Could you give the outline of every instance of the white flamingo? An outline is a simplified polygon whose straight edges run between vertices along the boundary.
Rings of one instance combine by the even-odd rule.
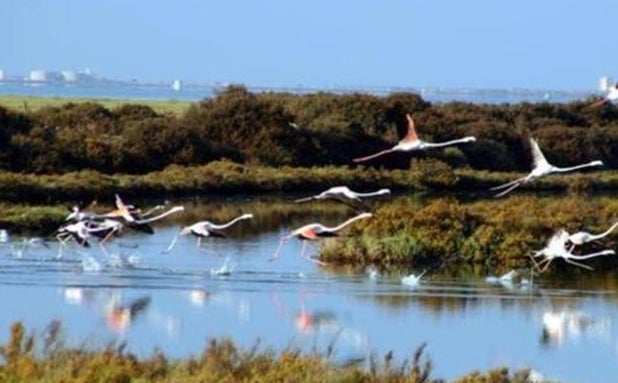
[[[393,147],[368,156],[353,159],[354,162],[362,162],[393,152],[400,151],[404,152],[418,150],[422,150],[453,145],[455,144],[472,142],[477,141],[475,137],[471,136],[439,143],[432,143],[423,141],[419,139],[416,132],[414,120],[410,114],[405,114],[408,122],[408,131],[405,137],[401,140]]]
[[[316,195],[295,200],[297,203],[309,201],[313,200],[334,199],[338,200],[347,204],[348,203],[352,202],[363,205],[366,208],[365,204],[361,198],[390,194],[390,189],[384,188],[385,189],[380,189],[374,192],[361,193],[350,190],[347,186],[336,186],[338,187],[333,187],[321,193]]]
[[[540,177],[555,173],[562,173],[569,172],[580,169],[590,167],[602,166],[603,162],[598,160],[587,163],[565,168],[557,167],[548,162],[540,149],[536,140],[531,137],[530,142],[531,150],[533,158],[533,169],[528,175],[501,185],[489,189],[493,191],[503,190],[494,197],[499,197],[505,195],[521,185],[531,182]]]
[[[590,107],[597,107],[602,105],[607,102],[612,103],[618,102],[618,83],[616,83],[616,85],[610,89],[606,96],[600,100],[597,101],[590,105]]]
[[[568,237],[567,241],[571,243],[572,245],[569,251],[573,251],[574,247],[580,245],[591,242],[600,240],[611,233],[618,225],[618,221],[612,225],[609,229],[602,233],[598,234],[593,234],[588,232],[582,231],[577,232],[572,234]]]
[[[155,211],[163,208],[160,204],[142,215],[133,205],[128,205],[124,203],[117,193],[116,196],[116,202],[117,210],[95,217],[97,218],[122,219],[127,226],[132,229],[150,234],[154,233],[153,228],[148,224],[161,219],[167,216],[184,210],[184,206],[176,206],[156,216],[149,216]]]
[[[66,245],[69,240],[74,239],[79,244],[85,247],[89,247],[88,238],[94,233],[108,230],[110,228],[104,227],[97,227],[96,224],[90,221],[77,221],[79,222],[62,225],[57,231],[56,238],[60,241],[61,245]]]
[[[593,270],[593,268],[576,261],[588,259],[599,256],[615,254],[614,250],[605,250],[600,252],[583,255],[575,255],[566,249],[566,243],[570,234],[561,228],[560,230],[551,237],[546,247],[538,251],[536,251],[530,256],[536,268],[543,272],[547,269],[552,261],[557,258],[563,258],[566,262],[589,270]],[[538,257],[545,257],[538,264],[534,259]],[[544,262],[545,266],[541,268]]]
[[[269,261],[274,261],[280,257],[282,248],[286,240],[295,237],[303,241],[303,243],[300,255],[301,257],[323,265],[324,263],[318,260],[309,257],[305,257],[304,254],[306,247],[307,241],[317,240],[318,238],[327,237],[333,237],[338,236],[338,231],[358,220],[366,218],[372,217],[372,213],[362,213],[349,219],[337,226],[333,227],[328,227],[318,223],[313,223],[303,226],[292,231],[288,234],[281,237],[279,246]]]
[[[182,228],[180,232],[175,236],[166,250],[164,250],[165,253],[170,252],[180,235],[194,235],[197,239],[197,248],[201,247],[202,238],[209,237],[224,237],[227,235],[222,231],[239,221],[253,218],[253,214],[244,214],[238,217],[237,217],[226,223],[220,224],[216,224],[210,221],[201,221]]]

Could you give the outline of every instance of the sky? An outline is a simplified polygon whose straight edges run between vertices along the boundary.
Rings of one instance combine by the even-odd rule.
[[[0,69],[7,75],[24,75],[34,69],[59,70],[93,70],[95,74],[110,79],[152,82],[179,80],[204,83],[229,83],[270,87],[302,86],[309,87],[382,87],[521,88],[566,90],[596,90],[600,77],[609,76],[618,79],[618,0],[407,0],[224,0],[101,0],[1,0],[0,5]]]

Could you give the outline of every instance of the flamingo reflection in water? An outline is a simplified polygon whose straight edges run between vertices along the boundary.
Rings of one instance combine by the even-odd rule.
[[[312,293],[299,292],[297,297],[299,310],[289,310],[280,298],[278,292],[273,292],[273,300],[276,308],[280,315],[292,321],[295,330],[304,335],[316,335],[321,334],[334,336],[333,340],[341,340],[350,345],[356,350],[363,352],[368,351],[368,338],[366,334],[345,325],[342,322],[337,316],[336,312],[332,310],[309,310],[305,302]]]
[[[544,312],[542,316],[542,321],[543,325],[540,340],[542,344],[549,345],[560,345],[568,338],[576,339],[584,335],[595,335],[604,338],[609,338],[611,327],[611,318],[607,317],[598,318],[581,311],[566,307],[559,310],[552,309]]]
[[[325,263],[313,258],[304,255],[306,249],[307,241],[313,241],[319,238],[331,237],[335,237],[339,235],[337,232],[354,222],[361,219],[372,217],[372,213],[362,213],[349,219],[337,226],[332,227],[328,227],[318,223],[312,223],[293,230],[288,234],[281,237],[279,246],[269,261],[273,261],[279,258],[285,241],[292,238],[297,238],[303,241],[302,248],[300,254],[301,258],[304,258],[321,265],[325,265]]]
[[[126,303],[121,304],[114,299],[105,307],[105,318],[109,328],[116,332],[120,333],[125,331],[131,323],[132,323],[147,310],[151,302],[150,296],[144,296],[132,300]]]

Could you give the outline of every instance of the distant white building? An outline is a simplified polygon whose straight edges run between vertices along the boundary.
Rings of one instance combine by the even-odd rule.
[[[612,79],[610,77],[604,76],[605,77],[601,77],[599,81],[599,90],[603,92],[607,92],[608,91],[611,86],[612,88],[613,83]]]
[[[42,70],[31,70],[29,74],[28,79],[29,81],[34,82],[44,82],[48,81],[48,74],[46,71]]]
[[[4,80],[4,73],[0,68],[0,81]]]
[[[175,91],[180,91],[182,88],[182,82],[179,80],[174,80],[172,84],[172,89]]]
[[[67,82],[77,82],[79,78],[77,73],[75,71],[69,70],[63,70],[62,72],[61,70],[61,75],[64,81]]]

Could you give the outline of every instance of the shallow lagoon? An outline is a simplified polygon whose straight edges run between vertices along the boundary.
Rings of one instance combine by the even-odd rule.
[[[89,249],[69,248],[59,259],[57,244],[50,241],[49,246],[23,246],[19,237],[0,247],[0,289],[2,293],[1,339],[7,339],[10,323],[21,319],[29,329],[41,332],[52,319],[61,319],[69,344],[104,345],[111,341],[127,341],[129,350],[147,356],[157,348],[176,358],[200,353],[210,337],[230,337],[240,345],[278,348],[294,347],[325,352],[333,345],[334,360],[344,363],[393,350],[397,359],[408,358],[425,341],[427,354],[434,361],[434,377],[453,378],[476,369],[482,370],[505,365],[516,369],[532,367],[548,378],[569,381],[607,382],[618,378],[618,293],[615,289],[616,275],[599,271],[561,278],[536,278],[531,285],[488,283],[484,275],[456,277],[427,273],[418,286],[405,286],[400,278],[417,270],[382,275],[368,270],[354,271],[322,267],[299,257],[301,245],[299,241],[288,241],[278,262],[267,262],[279,244],[279,237],[290,229],[315,220],[332,225],[353,214],[347,208],[325,203],[297,211],[266,212],[269,202],[215,202],[203,205],[188,205],[187,213],[156,227],[156,234],[151,236],[128,231],[108,246],[109,257],[96,245]],[[255,212],[255,220],[239,223],[226,238],[205,240],[204,250],[197,250],[193,237],[181,237],[170,254],[162,253],[182,226],[211,211],[219,222],[243,212]]]

